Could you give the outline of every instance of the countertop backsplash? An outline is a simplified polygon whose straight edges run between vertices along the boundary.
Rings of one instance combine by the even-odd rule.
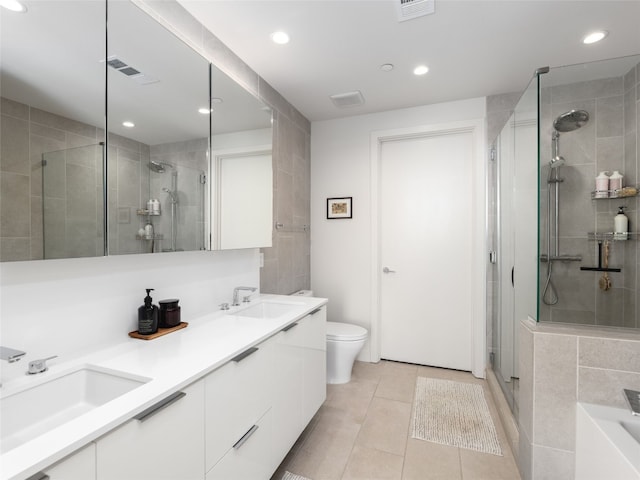
[[[233,288],[240,285],[259,287],[259,249],[208,252],[178,252],[150,255],[130,255],[107,257],[3,263],[0,267],[0,341],[2,345],[27,352],[21,361],[10,364],[3,361],[0,370],[2,383],[25,374],[29,361],[56,355],[54,362],[85,354],[96,348],[127,338],[128,332],[137,329],[137,309],[143,302],[146,288],[154,288],[152,295],[154,303],[166,298],[178,298],[182,307],[182,322],[220,309],[220,303],[231,302]]]

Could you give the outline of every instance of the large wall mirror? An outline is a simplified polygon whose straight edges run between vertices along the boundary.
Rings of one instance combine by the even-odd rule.
[[[100,63],[105,53],[105,3],[99,2],[52,1],[27,1],[27,12],[18,13],[3,9],[0,18],[0,94],[1,98],[0,201],[0,260],[5,261],[104,255],[103,158],[105,115],[105,65]]]
[[[270,246],[272,221],[271,110],[128,0],[108,2],[108,50],[105,39],[105,16],[107,8],[105,2],[27,1],[27,13],[2,13],[1,49],[2,145],[0,160],[0,261],[8,261],[193,250]]]

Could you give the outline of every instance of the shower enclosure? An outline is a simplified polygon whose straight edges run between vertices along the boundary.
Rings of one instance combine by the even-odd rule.
[[[495,142],[494,210],[489,212],[490,232],[497,254],[493,282],[495,292],[489,303],[489,353],[494,372],[514,413],[518,414],[518,322],[529,317],[536,321],[640,329],[640,247],[638,223],[640,219],[640,165],[638,160],[640,125],[640,55],[590,63],[538,70]],[[610,175],[615,171],[623,175],[625,190],[613,189],[596,195],[595,179],[602,171]],[[614,217],[622,205],[629,219],[628,231],[624,236],[614,235]]]

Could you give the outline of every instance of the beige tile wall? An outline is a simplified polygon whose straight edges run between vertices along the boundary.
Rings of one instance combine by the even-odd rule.
[[[310,122],[276,91],[180,5],[172,0],[134,0],[135,3],[228,75],[274,109],[274,136],[273,151],[274,173],[274,221],[293,226],[308,225],[310,220]],[[264,266],[261,270],[261,292],[286,294],[310,287],[310,238],[308,233],[295,231],[273,231],[273,247],[264,249]]]
[[[575,455],[575,409],[578,401],[627,408],[622,393],[623,387],[640,391],[640,334],[620,330],[538,324],[528,320],[520,323],[520,453],[519,457],[522,476],[525,480],[573,478]]]

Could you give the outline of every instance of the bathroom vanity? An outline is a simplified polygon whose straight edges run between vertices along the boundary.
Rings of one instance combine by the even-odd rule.
[[[73,480],[215,479],[269,479],[326,398],[326,299],[263,295],[250,303],[190,320],[187,328],[150,341],[123,338],[123,342],[82,357],[50,362],[49,370],[41,374],[12,380],[2,387],[0,406],[3,419],[0,479],[17,480],[42,478]],[[43,410],[35,421],[31,405],[35,406],[38,397]],[[11,420],[5,429],[4,418]]]

